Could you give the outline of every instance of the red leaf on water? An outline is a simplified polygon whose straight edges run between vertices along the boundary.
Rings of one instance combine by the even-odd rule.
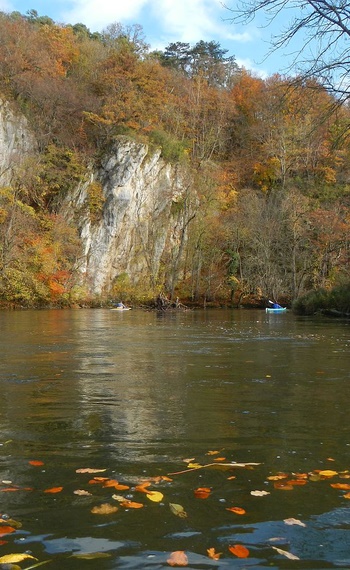
[[[239,558],[245,558],[249,557],[249,551],[245,546],[238,544],[234,546],[229,546],[229,551],[233,554]]]
[[[228,510],[235,513],[235,514],[242,515],[246,514],[246,510],[240,507],[230,507],[225,509]]]
[[[53,494],[61,492],[63,489],[63,487],[52,487],[54,488],[50,488],[43,491],[46,493],[51,493]]]
[[[0,526],[0,537],[2,537],[6,535],[7,534],[14,532],[16,529],[10,526]]]
[[[33,466],[43,466],[44,464],[45,463],[39,460],[32,460],[28,462],[30,463],[29,464]]]
[[[196,498],[204,499],[208,498],[211,492],[211,489],[209,488],[204,488],[200,487],[193,491]]]

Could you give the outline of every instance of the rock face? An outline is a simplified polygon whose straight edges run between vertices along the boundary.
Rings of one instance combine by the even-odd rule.
[[[183,175],[178,168],[167,163],[160,157],[160,149],[150,153],[147,145],[134,142],[124,136],[120,136],[107,156],[105,156],[98,171],[92,173],[90,182],[81,186],[69,197],[64,206],[65,216],[74,215],[84,249],[84,256],[81,269],[84,283],[90,293],[96,295],[109,293],[116,279],[126,278],[135,284],[147,281],[152,285],[156,282],[162,257],[167,253],[171,256],[178,247],[183,222],[179,213],[180,208],[173,206],[181,203],[184,185]],[[101,183],[105,202],[101,218],[96,222],[91,221],[88,209],[88,188],[93,180]],[[173,210],[177,211],[176,215],[171,214]]]
[[[0,99],[0,183],[4,186],[11,184],[15,170],[18,169],[28,155],[31,154],[36,147],[36,143],[34,137],[30,132],[27,121],[22,115],[15,114],[8,102]]]
[[[153,286],[159,277],[160,267],[176,267],[185,234],[185,223],[182,205],[184,200],[185,187],[189,187],[189,181],[179,167],[164,162],[159,149],[151,151],[148,146],[120,136],[108,154],[102,160],[98,169],[90,172],[88,181],[78,187],[67,196],[60,212],[77,227],[82,242],[83,252],[80,267],[82,284],[91,295],[103,295],[111,292],[115,280],[124,279],[136,285]],[[27,156],[36,154],[36,143],[25,118],[14,113],[9,104],[0,99],[0,186],[11,185],[17,169],[24,165]],[[101,186],[104,201],[103,210],[97,219],[90,216],[89,203],[89,187],[96,182]]]

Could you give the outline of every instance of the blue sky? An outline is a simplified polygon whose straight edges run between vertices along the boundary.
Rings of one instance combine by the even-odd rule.
[[[269,47],[269,40],[272,33],[278,33],[278,20],[274,24],[275,28],[259,26],[257,21],[245,26],[231,24],[232,13],[226,8],[221,0],[54,0],[0,0],[0,10],[5,12],[18,11],[23,14],[34,8],[40,16],[47,15],[57,22],[74,24],[79,22],[83,23],[92,31],[101,31],[109,24],[118,22],[124,25],[139,24],[143,27],[146,38],[152,49],[164,49],[170,42],[179,41],[194,44],[200,40],[209,41],[213,40],[219,42],[221,47],[228,50],[227,55],[234,55],[239,64],[263,77],[285,70],[288,62],[288,57],[280,53],[274,54],[266,59]],[[236,0],[226,0],[226,5],[233,8]]]

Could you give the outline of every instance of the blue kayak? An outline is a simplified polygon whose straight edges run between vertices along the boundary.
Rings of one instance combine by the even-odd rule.
[[[268,307],[267,309],[266,307],[266,312],[269,313],[282,313],[287,311],[287,308],[285,307],[277,307],[279,308]]]

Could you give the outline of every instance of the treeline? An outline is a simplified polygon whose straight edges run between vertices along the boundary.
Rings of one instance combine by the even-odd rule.
[[[89,295],[80,282],[79,263],[81,255],[79,239],[75,231],[58,215],[63,197],[83,179],[89,162],[97,162],[119,134],[162,148],[163,159],[180,164],[191,173],[192,184],[186,191],[183,206],[186,230],[181,259],[163,261],[175,264],[167,273],[172,278],[157,283],[156,295],[160,289],[168,295],[200,302],[216,301],[237,303],[247,296],[279,299],[289,303],[313,288],[329,288],[349,281],[349,178],[350,174],[349,111],[347,104],[339,104],[315,79],[299,80],[276,75],[264,80],[239,67],[233,57],[216,42],[172,43],[163,51],[151,51],[140,26],[109,25],[102,33],[92,33],[84,24],[60,25],[32,10],[25,16],[17,12],[0,14],[0,94],[17,105],[28,119],[38,142],[38,153],[24,164],[14,164],[10,185],[0,189],[0,301],[30,305],[56,303],[69,304]],[[91,193],[91,216],[100,216],[103,199],[95,186]],[[123,291],[135,299],[143,293],[130,285],[129,291]],[[119,291],[111,289],[110,295],[115,296]]]

